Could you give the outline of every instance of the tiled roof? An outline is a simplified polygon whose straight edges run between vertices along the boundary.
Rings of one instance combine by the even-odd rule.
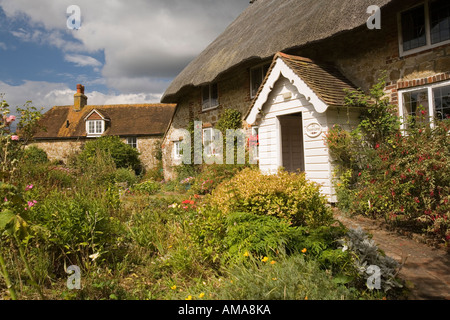
[[[85,121],[85,117],[94,109],[108,119],[106,130],[103,135],[131,136],[162,135],[164,134],[172,118],[176,105],[174,104],[137,104],[127,105],[103,105],[97,106],[89,105],[85,106],[81,111],[74,111],[73,106],[58,106],[54,107],[45,113],[40,123],[45,129],[38,132],[35,136],[36,139],[57,139],[80,138],[86,137]]]
[[[357,89],[348,79],[347,80],[337,68],[330,64],[316,63],[309,59],[301,57],[289,55],[282,53],[277,53],[275,60],[279,57],[310,87],[323,102],[330,106],[343,106],[346,94],[344,90],[355,90]]]

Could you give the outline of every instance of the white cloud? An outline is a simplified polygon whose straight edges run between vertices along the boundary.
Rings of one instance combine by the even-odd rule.
[[[77,66],[82,67],[89,66],[94,67],[98,67],[102,66],[102,63],[96,59],[92,57],[86,55],[76,54],[66,54],[64,58],[66,61],[74,63]]]
[[[62,50],[69,57],[73,58],[75,53],[86,56],[95,52],[104,52],[106,62],[102,67],[102,75],[110,87],[125,93],[136,92],[136,88],[131,88],[130,83],[135,83],[139,88],[156,84],[155,78],[172,79],[222,31],[249,3],[244,0],[137,0],[133,1],[117,0],[113,1],[105,0],[94,1],[86,0],[78,0],[76,4],[81,8],[82,28],[76,31],[69,30],[66,25],[67,17],[66,10],[68,6],[73,4],[73,0],[34,0],[0,0],[0,5],[8,18],[27,20],[30,27],[26,30],[13,30],[15,36],[27,41],[50,44]],[[94,60],[80,59],[89,65],[101,68]]]
[[[8,49],[6,44],[2,42],[0,42],[0,49],[2,49],[6,51]]]

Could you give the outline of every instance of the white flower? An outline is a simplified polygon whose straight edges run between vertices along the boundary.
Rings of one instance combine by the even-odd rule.
[[[89,255],[89,258],[93,260],[91,261],[95,261],[100,255],[100,254],[98,251],[97,253]]]

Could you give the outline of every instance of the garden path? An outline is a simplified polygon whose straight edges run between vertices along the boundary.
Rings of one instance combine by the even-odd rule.
[[[381,250],[399,262],[405,262],[398,276],[406,281],[406,285],[410,290],[410,294],[408,298],[414,300],[450,300],[450,250],[445,248],[428,245],[419,237],[403,235],[397,232],[388,230],[384,223],[360,216],[349,217],[336,210],[335,217],[345,225],[351,228],[356,228],[360,227],[367,232],[373,235],[373,239]]]

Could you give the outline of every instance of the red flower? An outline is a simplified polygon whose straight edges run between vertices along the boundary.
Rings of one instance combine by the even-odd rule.
[[[376,144],[375,149],[377,149],[381,146],[379,144]]]
[[[358,176],[362,176],[360,175],[363,173],[359,172]]]

